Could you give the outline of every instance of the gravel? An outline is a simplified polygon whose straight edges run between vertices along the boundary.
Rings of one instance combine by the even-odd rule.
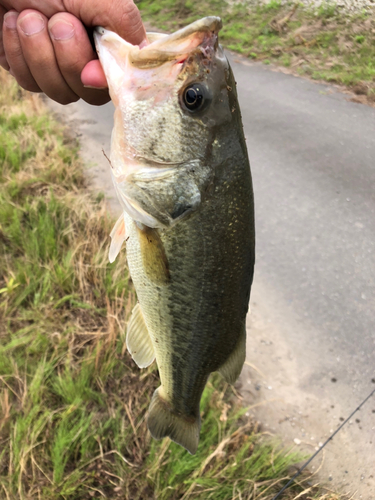
[[[375,8],[375,0],[299,0],[299,2],[309,7],[316,8],[322,5],[326,5],[327,6],[336,4],[339,8],[348,11],[352,12],[361,10],[366,9],[366,10]],[[282,3],[289,3],[291,0],[282,0]],[[263,0],[264,3],[270,3],[271,0]]]

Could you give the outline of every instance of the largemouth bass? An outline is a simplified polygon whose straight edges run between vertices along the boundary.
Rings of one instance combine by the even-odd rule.
[[[148,33],[149,44],[142,48],[129,44],[114,33],[101,28],[96,28],[95,39],[99,57],[108,81],[110,94],[115,107],[110,160],[112,177],[123,212],[111,234],[110,260],[114,261],[125,239],[129,269],[139,300],[132,313],[127,330],[127,347],[138,367],[147,367],[156,357],[161,383],[151,401],[147,421],[152,436],[157,439],[167,436],[194,454],[198,448],[200,425],[200,399],[210,373],[218,370],[229,383],[233,383],[240,374],[245,359],[246,337],[245,322],[253,277],[255,236],[252,183],[235,83],[231,68],[218,41],[221,19],[208,16],[170,35]]]

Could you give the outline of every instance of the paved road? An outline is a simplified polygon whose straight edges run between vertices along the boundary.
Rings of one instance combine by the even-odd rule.
[[[347,101],[348,97],[332,88],[278,72],[232,55],[232,64],[237,81],[254,182],[256,206],[257,252],[256,275],[252,295],[248,335],[248,364],[241,379],[245,403],[253,406],[248,412],[259,418],[265,426],[302,449],[312,452],[375,387],[375,109]],[[375,396],[328,447],[320,477],[324,481],[356,494],[354,498],[375,499]],[[82,134],[83,156],[91,164],[97,187],[108,192],[114,212],[117,208],[105,161],[100,152],[102,147],[109,153],[109,140],[112,123],[112,107],[93,108],[80,102],[65,108],[65,113]],[[322,460],[316,459],[315,469]]]
[[[253,333],[250,327],[248,360],[264,373],[263,377],[253,373],[245,378],[245,386],[257,400],[279,398],[274,402],[263,406],[257,415],[279,433],[318,446],[375,387],[375,312],[375,109],[349,102],[348,97],[327,86],[280,73],[234,58],[233,68],[237,78],[253,176],[256,203],[257,253],[256,276],[253,297]],[[346,486],[345,490],[358,491],[358,498],[375,499],[375,396],[327,450],[323,477]],[[258,384],[258,391],[246,383],[250,377]]]

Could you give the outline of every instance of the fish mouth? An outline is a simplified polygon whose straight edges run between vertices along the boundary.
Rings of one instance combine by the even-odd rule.
[[[138,180],[154,180],[164,178],[170,176],[177,168],[181,166],[181,162],[174,162],[160,161],[153,159],[148,158],[144,156],[137,155],[134,159],[138,164],[139,166],[136,172],[133,173],[132,177]]]
[[[125,181],[134,180],[154,180],[167,177],[172,174],[181,166],[182,162],[170,162],[144,156],[133,151],[131,157],[127,156],[122,159],[123,164],[126,165],[126,172],[116,175],[112,168],[112,175],[114,183],[119,184]]]
[[[153,157],[154,158],[149,157],[144,154],[137,151],[134,147],[128,146],[128,150],[126,155],[122,158],[125,164],[131,164],[137,168],[132,171],[138,170],[149,169],[151,170],[149,171],[168,170],[172,169],[181,165],[183,163],[180,161],[170,161]]]
[[[134,159],[140,163],[145,165],[151,167],[159,169],[163,169],[171,167],[175,167],[181,165],[181,162],[173,162],[165,161],[154,159],[149,158],[143,155],[135,154],[135,158]]]
[[[199,47],[204,53],[208,53],[217,49],[218,45],[218,33],[222,26],[222,22],[219,17],[209,16],[202,19],[198,20],[183,28],[171,34],[148,33],[149,44],[141,48],[128,43],[115,33],[100,27],[95,28],[94,37],[98,52],[103,45],[111,45],[116,48],[117,54],[123,56],[128,55],[128,59],[131,65],[140,69],[145,69],[157,67],[169,61],[184,62],[189,56],[193,52]]]

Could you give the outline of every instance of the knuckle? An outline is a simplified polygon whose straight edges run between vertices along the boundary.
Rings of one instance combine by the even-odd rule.
[[[124,21],[130,26],[132,26],[134,22],[139,22],[140,18],[140,14],[138,9],[136,5],[131,1],[126,4],[123,10],[122,19]]]
[[[1,55],[0,58],[0,66],[4,69],[8,71],[10,68],[10,67],[5,56],[3,55]]]
[[[62,105],[66,105],[71,103],[76,102],[79,100],[79,96],[70,94],[68,95],[60,95],[56,97],[50,97],[57,102]]]
[[[126,13],[130,16],[133,16],[138,14],[138,9],[133,0],[128,0],[125,4],[124,9]]]
[[[138,23],[141,18],[138,8],[132,0],[129,0],[125,2],[121,1],[122,2],[113,2],[112,6],[110,10],[110,15],[111,13],[113,19],[119,19],[119,23],[117,24],[122,25],[123,23],[127,26],[132,26],[134,22]],[[121,13],[119,18],[119,12]]]
[[[32,81],[28,79],[19,76],[15,76],[16,80],[19,85],[25,90],[29,91],[30,92],[41,92],[40,88],[35,81]]]
[[[62,56],[57,56],[57,62],[59,67],[63,74],[76,75],[78,80],[84,64],[81,60],[75,57],[71,56],[71,58],[66,57]]]
[[[108,101],[109,103],[110,98],[108,94],[104,95],[99,95],[94,97],[92,96],[84,96],[82,97],[88,104],[96,106],[100,106],[106,104]]]

